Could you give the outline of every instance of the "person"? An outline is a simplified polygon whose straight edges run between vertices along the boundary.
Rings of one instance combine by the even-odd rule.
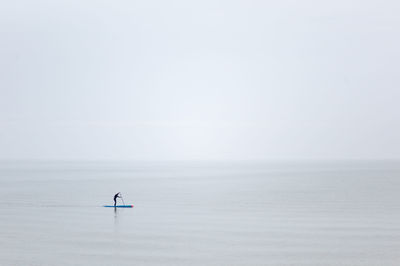
[[[114,195],[114,206],[116,206],[117,200],[117,198],[121,198],[120,193],[119,191],[118,193]]]

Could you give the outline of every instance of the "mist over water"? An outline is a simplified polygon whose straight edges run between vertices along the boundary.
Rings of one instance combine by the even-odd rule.
[[[311,0],[254,1],[236,0],[170,1],[158,0],[136,1],[42,1],[16,0],[3,2],[0,11],[0,127],[0,160],[188,160],[363,159],[400,159],[400,111],[398,101],[400,97],[398,63],[400,56],[400,28],[400,1],[354,0],[319,1]]]
[[[394,266],[400,264],[400,167],[398,162],[371,161],[359,162],[204,162],[1,162],[0,167],[0,193],[2,197],[0,217],[0,265],[270,265],[279,266],[296,265],[313,266],[326,265],[373,266],[377,265]],[[135,204],[133,209],[102,208],[102,204],[111,204],[113,195],[119,191],[123,194],[125,204]]]
[[[131,1],[66,0],[48,1],[15,0],[2,1],[0,11],[0,233],[0,266],[107,266],[112,265],[255,266],[396,266],[400,265],[400,84],[399,74],[400,42],[400,1],[354,0],[317,1],[313,0],[248,1],[240,0],[167,1],[161,0]],[[126,204],[134,204],[134,209],[116,209],[101,206],[113,204],[113,195],[120,191]]]

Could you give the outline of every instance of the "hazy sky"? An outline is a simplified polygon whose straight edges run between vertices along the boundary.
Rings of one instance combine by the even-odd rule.
[[[141,159],[145,160],[182,159],[400,159],[400,1],[341,0],[331,1],[289,0],[264,1],[206,0],[198,1],[134,0],[53,1],[12,0],[0,2],[0,159]]]

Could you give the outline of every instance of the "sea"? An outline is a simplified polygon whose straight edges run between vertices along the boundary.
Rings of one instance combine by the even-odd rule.
[[[400,266],[400,163],[396,161],[168,161],[160,162],[92,161],[1,161],[0,166],[0,266],[44,266],[133,265],[236,266],[268,265],[275,266]],[[135,205],[130,209],[118,209],[102,207],[113,203],[113,195],[120,191],[123,198],[118,203]]]

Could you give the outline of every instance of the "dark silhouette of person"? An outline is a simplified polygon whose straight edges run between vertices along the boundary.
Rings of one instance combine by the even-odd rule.
[[[121,198],[120,193],[119,191],[118,193],[114,195],[114,207],[115,207],[117,202],[117,198]]]

